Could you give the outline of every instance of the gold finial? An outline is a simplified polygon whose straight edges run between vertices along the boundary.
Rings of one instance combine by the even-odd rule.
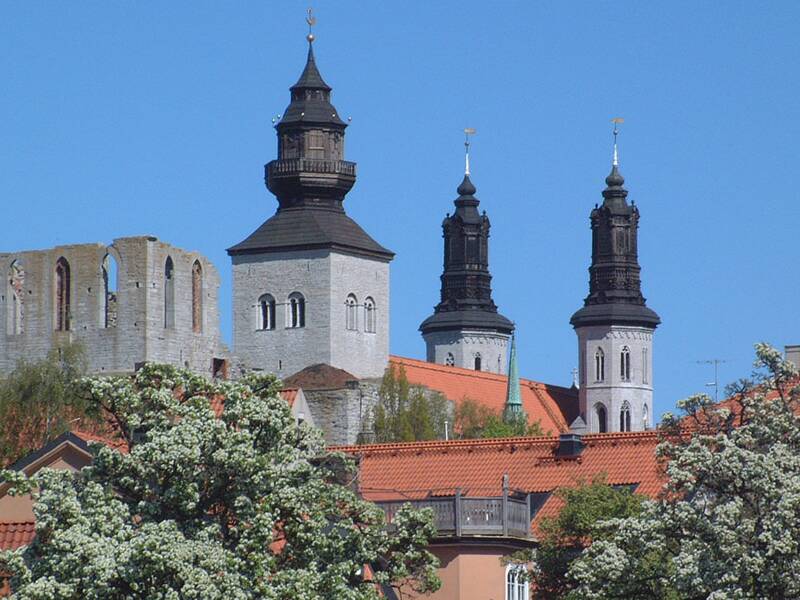
[[[308,42],[311,43],[316,39],[312,31],[312,27],[316,24],[316,18],[313,14],[313,10],[310,6],[307,10],[307,14],[306,21],[309,27],[309,31],[307,37]]]
[[[465,175],[470,176],[469,152],[470,140],[469,136],[476,134],[476,129],[472,128],[464,128],[465,138]]]
[[[620,117],[615,117],[610,121],[614,124],[614,128],[612,133],[614,138],[613,158],[612,162],[612,166],[618,166],[619,164],[618,158],[617,141],[618,133],[619,135],[618,125],[624,123],[624,119]]]

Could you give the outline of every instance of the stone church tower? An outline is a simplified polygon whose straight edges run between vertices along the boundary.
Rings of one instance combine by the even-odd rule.
[[[432,314],[419,326],[427,347],[427,361],[448,365],[497,373],[506,373],[508,342],[514,327],[513,323],[499,313],[491,295],[491,278],[488,263],[490,221],[485,212],[478,213],[479,200],[475,196],[476,189],[470,179],[468,157],[467,153],[467,166],[463,181],[457,189],[456,209],[453,215],[448,214],[443,222],[444,252],[444,271],[441,277],[441,300]]]
[[[362,378],[383,376],[388,360],[389,326],[389,264],[394,254],[374,241],[344,210],[343,200],[356,181],[356,163],[344,161],[344,137],[346,125],[330,101],[331,89],[323,80],[315,63],[313,37],[310,33],[307,62],[298,82],[290,88],[291,102],[277,125],[278,157],[265,166],[266,186],[278,198],[278,211],[242,242],[228,249],[233,265],[233,342],[237,356],[246,368],[263,370],[285,377],[313,364],[326,363]]]
[[[637,247],[639,212],[635,205],[627,202],[628,191],[623,187],[624,180],[619,171],[616,144],[611,172],[606,179],[602,205],[593,209],[590,215],[592,234],[592,262],[590,268],[590,290],[583,307],[574,314],[570,321],[578,335],[580,384],[579,399],[581,412],[590,432],[639,431],[652,427],[653,375],[653,334],[660,321],[659,316],[646,305],[641,289]]]

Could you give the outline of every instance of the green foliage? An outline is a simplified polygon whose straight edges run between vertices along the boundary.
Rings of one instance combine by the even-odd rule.
[[[22,361],[0,384],[0,465],[10,464],[19,458],[44,445],[69,429],[70,421],[86,416],[88,405],[78,390],[77,381],[86,371],[86,363],[83,348],[76,343],[51,350],[46,358],[35,362]]]
[[[444,438],[445,422],[449,420],[450,410],[449,402],[439,393],[427,393],[423,388],[410,385],[403,367],[397,368],[391,364],[384,375],[379,393],[379,400],[373,411],[373,428],[376,442],[402,442],[428,440]]]
[[[756,346],[758,372],[755,381],[741,381],[728,401],[717,405],[705,395],[692,397],[678,405],[686,414],[680,418],[666,417],[662,427],[663,439],[657,450],[666,463],[668,480],[664,495],[656,501],[645,502],[640,514],[608,523],[608,535],[594,543],[571,565],[570,574],[578,583],[573,598],[695,599],[752,598],[786,599],[800,597],[800,518],[800,389],[797,385],[797,372],[776,350],[763,343]]]
[[[568,568],[579,554],[582,548],[590,542],[606,538],[610,534],[600,524],[609,519],[624,518],[640,514],[643,498],[634,494],[627,488],[617,489],[608,485],[603,475],[599,475],[590,482],[580,481],[575,487],[561,488],[554,493],[565,503],[557,516],[543,519],[540,528],[539,546],[534,550],[518,552],[506,561],[518,564],[533,563],[533,569],[528,573],[536,589],[536,597],[548,600],[564,599],[576,584],[568,575]]]
[[[425,549],[434,530],[430,511],[401,510],[396,516],[391,534],[386,530],[382,509],[358,498],[351,488],[355,468],[349,457],[326,453],[321,434],[304,424],[296,425],[286,402],[279,397],[274,377],[252,375],[239,382],[213,382],[172,366],[148,364],[133,377],[85,379],[82,389],[93,406],[106,412],[129,447],[127,454],[101,444],[92,444],[93,464],[79,472],[42,470],[28,481],[19,472],[0,472],[0,480],[9,481],[18,492],[34,491],[37,537],[29,547],[0,554],[0,571],[11,573],[16,600],[75,599],[80,598],[170,600],[309,600],[313,599],[376,600],[382,597],[375,582],[421,593],[437,590],[436,558]],[[224,410],[217,418],[210,399],[224,398]],[[364,566],[370,566],[373,582],[365,581]]]
[[[470,398],[464,398],[457,406],[455,410],[455,428],[457,437],[464,439],[495,438],[544,435],[539,420],[529,424],[527,416],[523,414],[505,419],[500,414],[488,407]]]

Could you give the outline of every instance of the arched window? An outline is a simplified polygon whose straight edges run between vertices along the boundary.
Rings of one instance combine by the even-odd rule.
[[[599,403],[595,405],[595,414],[597,426],[596,427],[596,432],[603,433],[607,432],[607,412],[605,406]]]
[[[10,265],[8,283],[8,294],[7,331],[9,335],[18,335],[23,333],[24,301],[24,282],[25,274],[22,265],[18,260],[14,260]]]
[[[66,331],[70,330],[71,311],[70,308],[70,292],[71,282],[70,267],[68,262],[64,257],[60,257],[56,263],[55,276],[56,281],[55,298],[56,315],[55,316],[55,329],[58,331]]]
[[[259,317],[258,328],[262,330],[274,330],[276,327],[276,302],[273,296],[269,294],[264,294],[259,299],[258,305],[259,309]]]
[[[370,297],[367,297],[364,304],[365,321],[364,330],[368,333],[376,333],[376,308],[374,300]]]
[[[620,376],[623,381],[630,381],[630,349],[626,346],[624,346],[621,351],[620,356]]]
[[[648,383],[648,348],[643,346],[642,351],[642,381],[645,385]]]
[[[481,354],[476,352],[475,354],[474,363],[474,370],[479,371],[481,370]]]
[[[445,363],[448,366],[453,366],[455,365],[455,361],[454,356],[452,353],[448,352],[446,356]]]
[[[601,382],[604,381],[605,370],[604,353],[601,348],[597,348],[595,355],[595,381]]]
[[[288,318],[289,327],[294,328],[301,328],[305,326],[305,317],[306,303],[303,295],[298,292],[294,292],[289,295],[288,309],[289,313]]]
[[[530,595],[528,582],[525,576],[525,567],[521,565],[516,565],[512,564],[507,566],[506,571],[506,587],[505,600],[529,600]]]
[[[354,331],[358,329],[357,318],[357,300],[355,295],[351,294],[347,296],[345,304],[346,312],[346,329]]]
[[[174,328],[175,324],[174,305],[174,264],[171,257],[167,257],[164,270],[164,328]]]
[[[197,259],[193,264],[192,269],[192,330],[196,333],[202,332],[203,326],[203,279],[202,266]]]
[[[627,432],[631,430],[631,412],[629,403],[627,401],[623,403],[620,412],[620,425],[619,430],[623,432]]]
[[[649,428],[649,413],[648,408],[646,404],[643,405],[642,416],[642,429],[644,430],[648,430]]]
[[[102,325],[104,328],[116,327],[118,311],[118,266],[115,257],[109,253],[104,258],[101,266],[101,270],[103,282],[103,295],[102,299],[103,304]]]

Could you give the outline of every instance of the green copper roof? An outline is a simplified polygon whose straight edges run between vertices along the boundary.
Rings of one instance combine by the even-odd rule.
[[[517,360],[516,353],[515,337],[512,335],[511,344],[510,359],[509,363],[507,396],[504,413],[507,414],[518,414],[522,412],[522,408]]]

